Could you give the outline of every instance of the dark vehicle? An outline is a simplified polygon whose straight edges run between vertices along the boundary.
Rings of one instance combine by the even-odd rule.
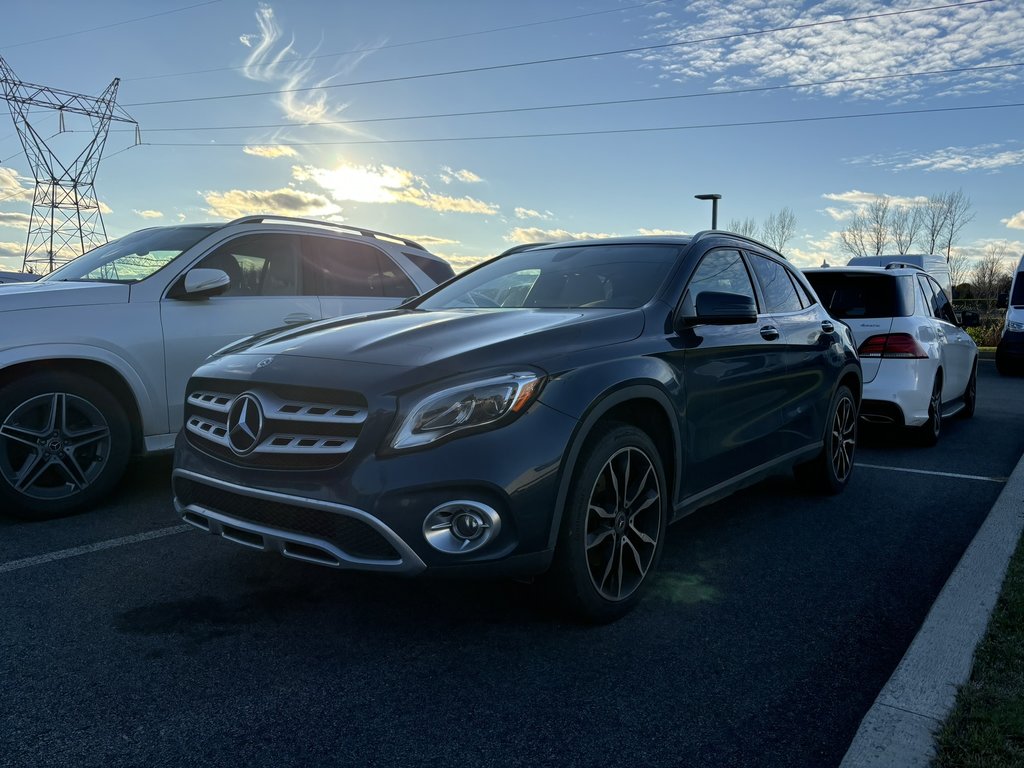
[[[551,244],[497,257],[395,310],[339,319],[228,347],[198,370],[188,384],[185,426],[178,439],[173,484],[176,507],[186,522],[237,543],[328,566],[403,574],[540,575],[578,615],[594,621],[613,620],[634,605],[660,557],[668,523],[771,474],[790,471],[822,492],[838,493],[851,477],[862,375],[848,327],[829,317],[802,275],[768,247],[726,232],[703,232],[691,237],[628,238]]]

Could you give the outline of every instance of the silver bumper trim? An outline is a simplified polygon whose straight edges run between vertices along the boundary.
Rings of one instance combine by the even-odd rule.
[[[199,529],[241,545],[267,552],[276,552],[289,558],[340,569],[384,572],[415,576],[427,567],[411,548],[392,530],[367,512],[353,507],[237,485],[186,470],[175,468],[173,475],[249,498],[259,499],[312,509],[322,510],[352,518],[369,526],[386,540],[399,554],[399,560],[382,560],[357,557],[345,552],[333,543],[316,537],[266,526],[235,518],[221,511],[195,504],[183,505],[175,496],[173,505],[183,521]]]

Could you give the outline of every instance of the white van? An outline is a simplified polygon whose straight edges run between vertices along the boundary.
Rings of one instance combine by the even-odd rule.
[[[854,257],[849,260],[848,266],[869,266],[884,267],[892,263],[900,263],[921,268],[934,278],[944,290],[950,301],[954,298],[950,271],[945,257],[941,255],[929,254],[900,254],[895,255],[883,255]]]
[[[1024,256],[1023,254],[1014,273],[1009,294],[1006,298],[1000,297],[999,307],[1007,310],[1003,329],[996,353],[996,363],[999,373],[1005,375],[1024,369]]]

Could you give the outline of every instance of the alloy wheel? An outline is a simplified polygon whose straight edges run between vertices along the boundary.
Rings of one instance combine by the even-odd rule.
[[[856,433],[857,411],[851,398],[844,396],[836,406],[831,433],[831,459],[836,479],[844,483],[852,469],[854,453],[856,446]]]

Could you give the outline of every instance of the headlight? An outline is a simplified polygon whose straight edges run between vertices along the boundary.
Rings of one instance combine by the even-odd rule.
[[[1020,332],[1024,331],[1024,322],[1018,321],[1007,321],[1007,330],[1009,331]]]
[[[419,447],[461,431],[496,424],[507,417],[512,418],[523,411],[539,392],[543,377],[538,373],[523,371],[463,384],[426,396],[413,406],[392,439],[391,446],[396,449]]]

